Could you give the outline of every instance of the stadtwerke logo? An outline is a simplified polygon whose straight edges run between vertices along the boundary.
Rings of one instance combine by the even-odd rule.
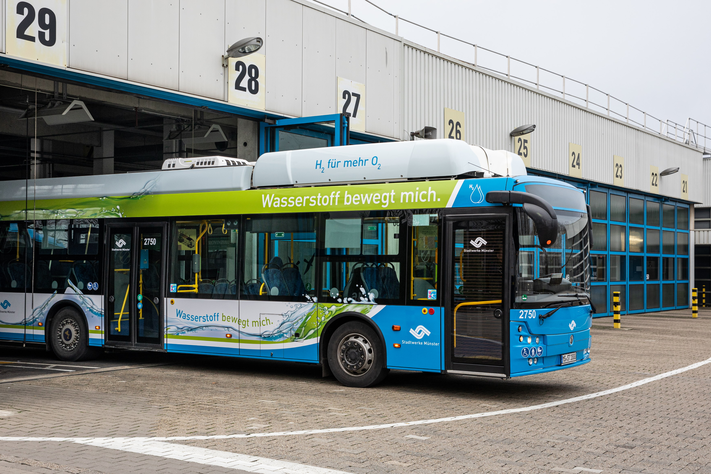
[[[11,306],[10,302],[8,300],[4,300],[0,305],[3,308],[1,309],[6,309]]]

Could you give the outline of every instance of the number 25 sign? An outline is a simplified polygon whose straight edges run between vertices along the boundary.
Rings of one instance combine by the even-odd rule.
[[[31,0],[27,1],[7,0],[5,16],[6,20],[6,50],[8,55],[24,58],[58,66],[66,66],[67,0]]]

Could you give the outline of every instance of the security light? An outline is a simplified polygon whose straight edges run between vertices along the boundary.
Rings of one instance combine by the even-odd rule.
[[[437,128],[429,126],[425,126],[423,129],[410,133],[411,140],[414,140],[415,138],[426,139],[437,139]]]
[[[673,168],[668,168],[660,172],[660,176],[666,176],[674,174],[678,172],[679,171],[679,167],[675,167]]]
[[[513,137],[522,136],[520,135],[525,135],[534,131],[537,125],[533,124],[527,124],[529,125],[524,125],[517,128],[510,132],[510,136]]]
[[[88,122],[94,121],[93,117],[83,101],[77,100],[68,103],[58,100],[50,102],[47,106],[38,109],[32,108],[27,110],[21,115],[20,119],[37,117],[43,119],[47,125],[55,125]]]
[[[249,37],[236,42],[230,46],[222,57],[223,66],[228,67],[228,58],[237,58],[249,55],[259,50],[263,45],[263,39],[260,37]]]

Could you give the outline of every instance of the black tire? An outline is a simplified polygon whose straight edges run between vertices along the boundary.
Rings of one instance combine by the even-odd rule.
[[[76,361],[86,359],[91,357],[96,354],[88,346],[88,331],[85,323],[82,317],[72,308],[66,307],[59,310],[52,320],[51,326],[48,335],[51,348],[57,358],[64,361]]]
[[[363,388],[376,385],[384,379],[390,371],[384,367],[385,360],[382,342],[375,331],[364,323],[354,321],[344,324],[336,329],[328,342],[328,364],[333,374],[340,383],[346,386]]]

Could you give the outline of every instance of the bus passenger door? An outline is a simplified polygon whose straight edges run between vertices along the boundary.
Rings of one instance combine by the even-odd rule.
[[[165,259],[165,245],[166,225],[161,223],[149,224],[108,224],[107,240],[108,284],[106,295],[106,320],[105,329],[106,345],[112,346],[158,348],[163,348],[163,332],[164,320],[162,311],[164,294],[163,263]]]
[[[447,335],[447,371],[453,373],[476,373],[482,375],[505,376],[508,363],[506,347],[509,289],[504,283],[508,280],[506,274],[507,253],[509,249],[506,238],[509,219],[507,215],[488,214],[480,216],[452,217],[447,220],[446,230],[447,246],[447,283],[445,294],[445,327]]]

